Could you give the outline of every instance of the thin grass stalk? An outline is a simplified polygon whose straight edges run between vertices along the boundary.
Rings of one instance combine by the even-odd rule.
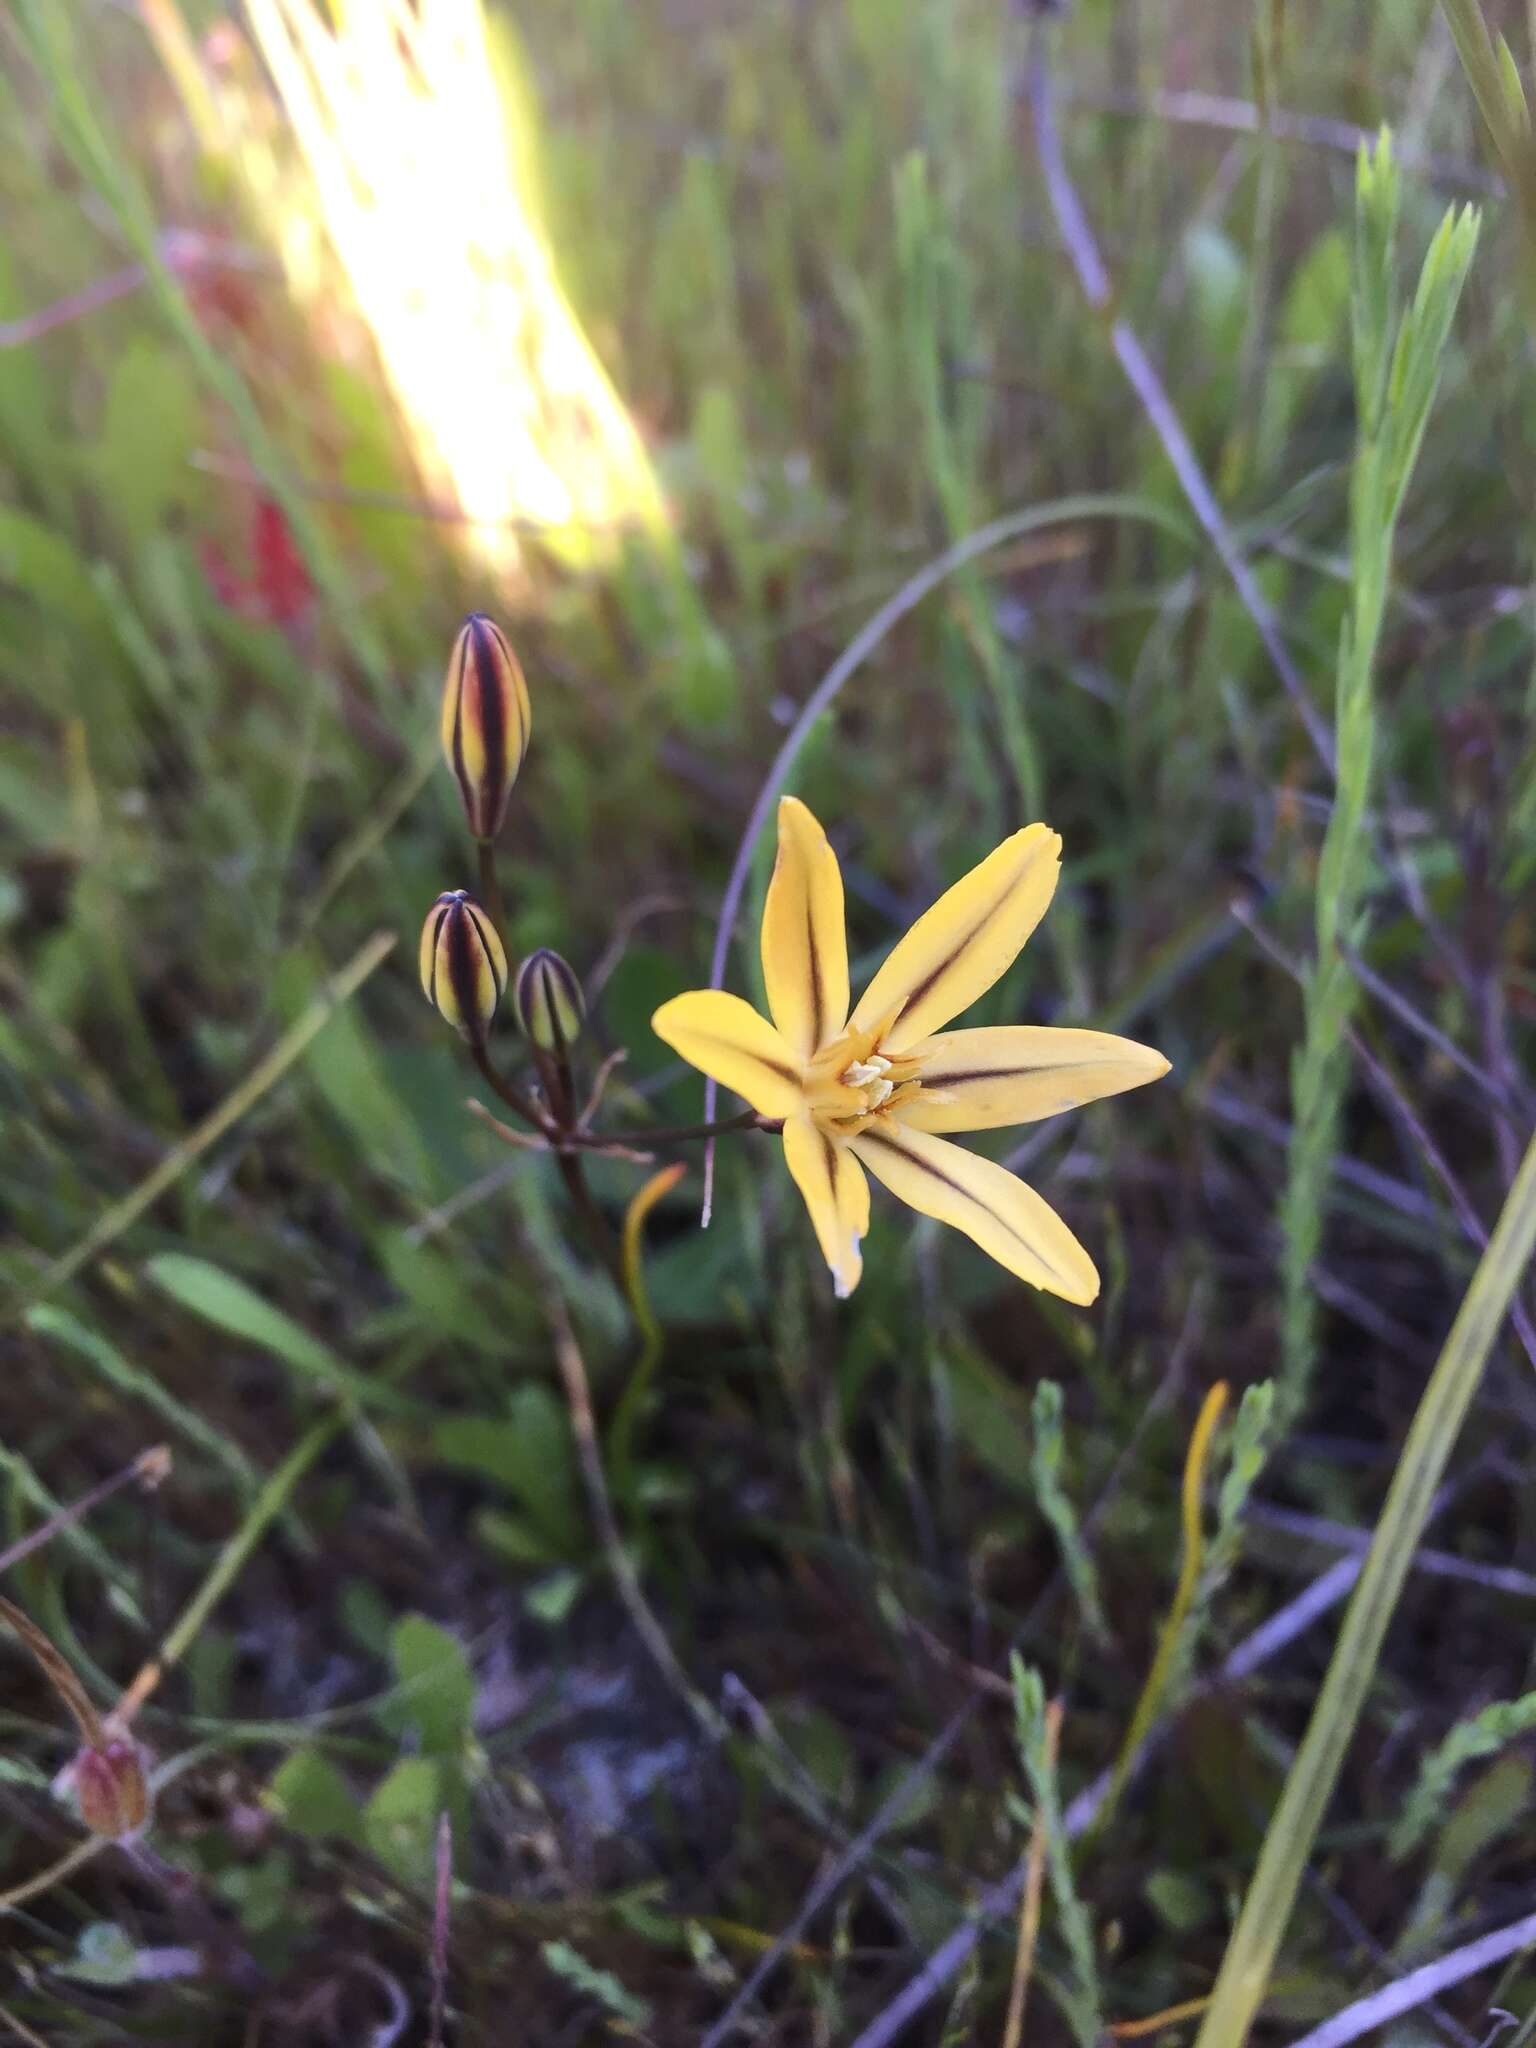
[[[305,1051],[335,1010],[355,993],[384,960],[396,944],[396,933],[381,930],[366,942],[340,972],[318,992],[312,1002],[235,1089],[155,1166],[130,1193],[109,1207],[86,1234],[56,1260],[9,1307],[14,1314],[24,1312],[65,1283],[141,1217],[221,1137],[255,1107]]]
[[[147,1493],[161,1484],[171,1470],[170,1452],[163,1446],[154,1446],[139,1454],[126,1466],[68,1505],[59,1509],[44,1522],[0,1552],[0,1572],[6,1571],[68,1529],[136,1479]]]
[[[1113,351],[1162,447],[1187,501],[1220,561],[1324,767],[1334,769],[1333,742],[1283,639],[1276,619],[1233,530],[1214,493],[1160,375],[1134,329],[1115,313],[1116,291],[1066,162],[1055,117],[1054,92],[1042,25],[1037,23],[1025,74],[1025,93],[1032,115],[1038,157],[1054,222],[1086,300],[1106,321]]]
[[[451,1815],[446,1809],[440,1814],[436,1842],[433,1927],[430,1955],[430,1995],[428,2048],[442,2048],[447,2007],[449,1946],[452,1893],[453,1833]]]
[[[1045,1809],[1037,1804],[1029,1841],[1020,1906],[1018,1936],[1002,2048],[1021,2048],[1026,2002],[1038,1938],[1048,1842]],[[1045,1730],[1045,1764],[1053,1772],[1056,1766],[1063,1709],[1061,1700],[1052,1700],[1047,1707]]]
[[[898,167],[894,181],[895,236],[908,373],[915,395],[925,457],[924,467],[952,542],[958,542],[975,528],[978,494],[973,451],[954,416],[946,363],[954,341],[947,329],[958,324],[953,301],[966,295],[963,252],[939,217],[924,155],[915,151]],[[981,571],[971,562],[956,572],[956,599],[994,708],[1025,816],[1039,816],[1044,803],[1042,767],[1029,719],[1022,676],[1012,672]]]
[[[1373,1678],[1385,1634],[1447,1464],[1497,1334],[1536,1247],[1536,1138],[1532,1137],[1487,1249],[1474,1274],[1416,1413],[1307,1731],[1265,1836],[1254,1877],[1226,1951],[1196,2048],[1241,2048],[1263,1997],[1311,1850]]]
[[[1507,1926],[1464,1945],[1367,1994],[1292,2044],[1292,2048],[1347,2048],[1347,2044],[1389,2025],[1391,2021],[1428,2004],[1441,1992],[1511,1957],[1519,1957],[1536,1945],[1536,1916],[1534,1912]],[[1512,2048],[1528,2037],[1529,2017],[1517,2033],[1507,2036]],[[1491,2014],[1499,2011],[1497,2004],[1484,2008]],[[1484,2038],[1495,2039],[1491,2030]]]
[[[18,2041],[26,2044],[26,2048],[48,2048],[48,2044],[28,2025],[6,2007],[0,2004],[0,2018],[14,2033]],[[87,1846],[93,1847],[97,1846],[94,1837]]]
[[[1476,242],[1478,220],[1470,210],[1447,212],[1426,256],[1414,302],[1399,318],[1394,266],[1400,180],[1385,131],[1374,152],[1361,151],[1357,173],[1353,340],[1357,435],[1349,502],[1351,600],[1340,638],[1336,687],[1336,792],[1318,863],[1314,905],[1315,963],[1303,978],[1304,1036],[1292,1066],[1293,1128],[1281,1205],[1282,1360],[1277,1385],[1278,1430],[1291,1426],[1305,1405],[1316,1356],[1318,1301],[1313,1279],[1348,1074],[1348,1031],[1359,992],[1344,949],[1358,944],[1371,847],[1368,813],[1376,754],[1375,664],[1386,609],[1396,526],[1438,381],[1451,322]]]
[[[23,1320],[32,1334],[66,1348],[85,1361],[108,1386],[150,1408],[209,1459],[223,1467],[243,1497],[250,1498],[260,1486],[260,1472],[237,1444],[165,1386],[155,1375],[131,1362],[112,1344],[67,1311],[45,1304],[32,1308]],[[120,1484],[137,1469],[137,1464],[111,1484]]]
[[[1090,1918],[1075,1883],[1067,1831],[1061,1807],[1056,1762],[1060,1720],[1053,1726],[1040,1675],[1014,1652],[1010,1662],[1015,1703],[1017,1743],[1045,1842],[1046,1873],[1055,1906],[1057,1923],[1070,1967],[1069,1973],[1050,1984],[1058,2003],[1081,2048],[1093,2048],[1104,2032],[1095,1936]]]
[[[1529,105],[1515,59],[1503,34],[1493,38],[1478,0],[1441,0],[1441,7],[1496,158],[1514,202],[1520,233],[1519,276],[1529,319],[1536,320],[1536,144]],[[1518,849],[1512,886],[1518,888],[1529,880],[1536,823],[1536,749],[1527,749],[1513,802],[1514,844]],[[1536,708],[1536,669],[1533,665],[1527,692],[1527,708]]]
[[[0,1440],[0,1472],[15,1499],[27,1501],[42,1515],[44,1527],[116,1592],[137,1624],[148,1627],[140,1599],[142,1589],[137,1574],[116,1554],[73,1517],[66,1505],[48,1488],[27,1458]]]
[[[156,1656],[145,1663],[115,1710],[124,1725],[131,1720],[158,1686],[165,1673],[180,1661],[202,1630],[214,1608],[237,1580],[261,1539],[287,1505],[297,1485],[324,1450],[355,1415],[345,1407],[323,1417],[307,1432],[265,1482],[237,1529],[223,1546],[206,1576],[163,1641]]]
[[[565,1391],[578,1463],[602,1549],[620,1598],[640,1640],[665,1680],[677,1693],[712,1741],[729,1733],[724,1720],[687,1675],[646,1596],[636,1567],[625,1547],[606,1478],[585,1362],[563,1297],[552,1283],[545,1283],[542,1293],[557,1361]]]

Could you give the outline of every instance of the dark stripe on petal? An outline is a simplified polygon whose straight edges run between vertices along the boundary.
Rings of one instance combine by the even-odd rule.
[[[818,1124],[816,1130],[822,1144],[830,1194],[835,1209],[838,1172],[838,1164],[836,1148],[833,1141],[825,1130]]]
[[[521,666],[500,628],[492,622],[487,621],[495,639],[503,666],[501,672],[506,678],[505,706],[515,732],[511,733],[507,748],[506,764],[509,774],[515,774],[526,752],[528,740],[528,726],[524,716],[525,689]]]
[[[707,1032],[698,1032],[697,1037],[724,1047],[736,1056],[749,1059],[755,1064],[787,1081],[799,1086],[801,1081],[800,1071],[796,1068],[768,1058],[741,1045],[738,1041]]]
[[[558,992],[549,962],[545,960],[540,962],[538,973],[540,1000],[557,1056],[563,1056],[566,1050],[566,1042],[559,1011]]]
[[[1004,891],[973,926],[955,944],[948,955],[914,988],[905,996],[899,1009],[886,1027],[887,1031],[893,1030],[902,1017],[927,994],[986,928],[1006,901],[1017,881],[1015,876]]]
[[[458,1025],[467,1035],[478,1036],[483,1029],[478,992],[478,954],[484,943],[478,927],[464,906],[459,906],[446,939],[449,980],[459,1012]]]
[[[499,1003],[505,988],[505,976],[497,969],[498,949],[493,930],[490,926],[488,916],[480,906],[466,903],[465,909],[475,925],[476,932],[490,968],[496,998]]]
[[[454,685],[454,706],[451,753],[453,770],[472,830],[477,831],[474,795],[470,785],[463,753],[463,730],[465,675],[468,635],[461,634],[455,648],[456,674]]]
[[[440,1009],[438,990],[438,980],[443,928],[452,908],[452,904],[444,904],[439,911],[433,934],[432,947],[432,968],[429,995],[434,1008]]]
[[[475,821],[475,831],[483,838],[492,836],[499,822],[497,814],[506,776],[507,758],[502,659],[507,650],[498,645],[500,637],[492,622],[477,614],[470,622],[474,649],[474,691],[485,761],[480,794],[484,800]]]
[[[1009,1221],[963,1185],[930,1161],[871,1128],[858,1133],[859,1144],[872,1143],[896,1154],[910,1165],[949,1189],[1004,1229],[1038,1264],[1059,1278],[1064,1278],[1035,1245]]]
[[[983,1069],[945,1069],[941,1067],[924,1067],[919,1074],[923,1086],[940,1086],[1018,1078],[1048,1073],[1067,1073],[1078,1067],[1099,1062],[1082,1062]]]

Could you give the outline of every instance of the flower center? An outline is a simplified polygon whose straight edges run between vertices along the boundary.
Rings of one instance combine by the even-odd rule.
[[[893,1091],[894,1084],[887,1078],[893,1064],[890,1060],[877,1053],[871,1053],[866,1058],[851,1062],[839,1077],[844,1086],[855,1090],[863,1096],[866,1113],[877,1111]]]
[[[887,1054],[880,1049],[883,1024],[857,1033],[847,1032],[821,1049],[804,1070],[804,1083],[811,1113],[831,1136],[844,1138],[853,1135],[875,1119],[888,1117],[917,1092],[922,1056],[909,1053]]]

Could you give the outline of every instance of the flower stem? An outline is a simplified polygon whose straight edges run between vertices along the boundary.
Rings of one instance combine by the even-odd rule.
[[[622,1291],[624,1287],[624,1269],[618,1242],[587,1184],[582,1160],[573,1152],[562,1150],[557,1155],[559,1169],[573,1203],[581,1217],[593,1247]]]
[[[619,1594],[637,1634],[665,1679],[679,1694],[711,1738],[718,1741],[728,1732],[720,1714],[689,1679],[643,1590],[637,1571],[623,1541],[606,1479],[585,1365],[563,1298],[551,1284],[543,1289],[557,1360],[566,1393],[578,1461],[601,1546]]]
[[[574,1098],[568,1066],[541,1055],[540,1068],[550,1099],[548,1112],[495,1071],[483,1044],[470,1040],[470,1052],[476,1068],[491,1090],[545,1140],[556,1156],[560,1173],[592,1244],[622,1292],[627,1289],[620,1245],[587,1184],[580,1153],[638,1142],[661,1144],[711,1137],[719,1133],[756,1128],[775,1130],[782,1126],[749,1110],[731,1118],[699,1126],[644,1129],[635,1132],[603,1133],[579,1130],[570,1123]]]
[[[470,1040],[470,1052],[475,1065],[481,1076],[501,1100],[534,1129],[549,1138],[553,1137],[552,1127],[547,1119],[530,1097],[500,1076],[491,1064],[483,1044]]]
[[[674,1127],[640,1127],[619,1132],[571,1131],[562,1134],[563,1144],[582,1149],[599,1149],[615,1143],[652,1145],[669,1144],[708,1139],[718,1135],[754,1129],[770,1132],[782,1130],[782,1119],[764,1119],[754,1111],[748,1110],[732,1117],[690,1126]]]
[[[494,841],[487,839],[477,840],[479,898],[504,945],[506,941],[506,915],[496,867]]]

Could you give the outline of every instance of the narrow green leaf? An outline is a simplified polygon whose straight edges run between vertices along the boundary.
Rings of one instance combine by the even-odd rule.
[[[185,1307],[226,1332],[277,1357],[299,1377],[327,1391],[395,1413],[416,1413],[418,1404],[389,1386],[343,1364],[332,1351],[283,1311],[271,1306],[243,1281],[204,1260],[188,1254],[166,1253],[151,1259],[144,1268],[146,1277]]]
[[[1265,1837],[1257,1867],[1221,1965],[1196,2048],[1242,2048],[1268,1984],[1311,1850],[1374,1676],[1384,1637],[1459,1431],[1514,1293],[1536,1249],[1536,1141],[1534,1136],[1418,1407],[1313,1714]]]
[[[452,1635],[421,1615],[402,1618],[391,1635],[391,1658],[404,1695],[396,1703],[400,1715],[415,1728],[425,1753],[455,1755],[461,1752],[470,1730],[477,1688],[462,1647]]]

